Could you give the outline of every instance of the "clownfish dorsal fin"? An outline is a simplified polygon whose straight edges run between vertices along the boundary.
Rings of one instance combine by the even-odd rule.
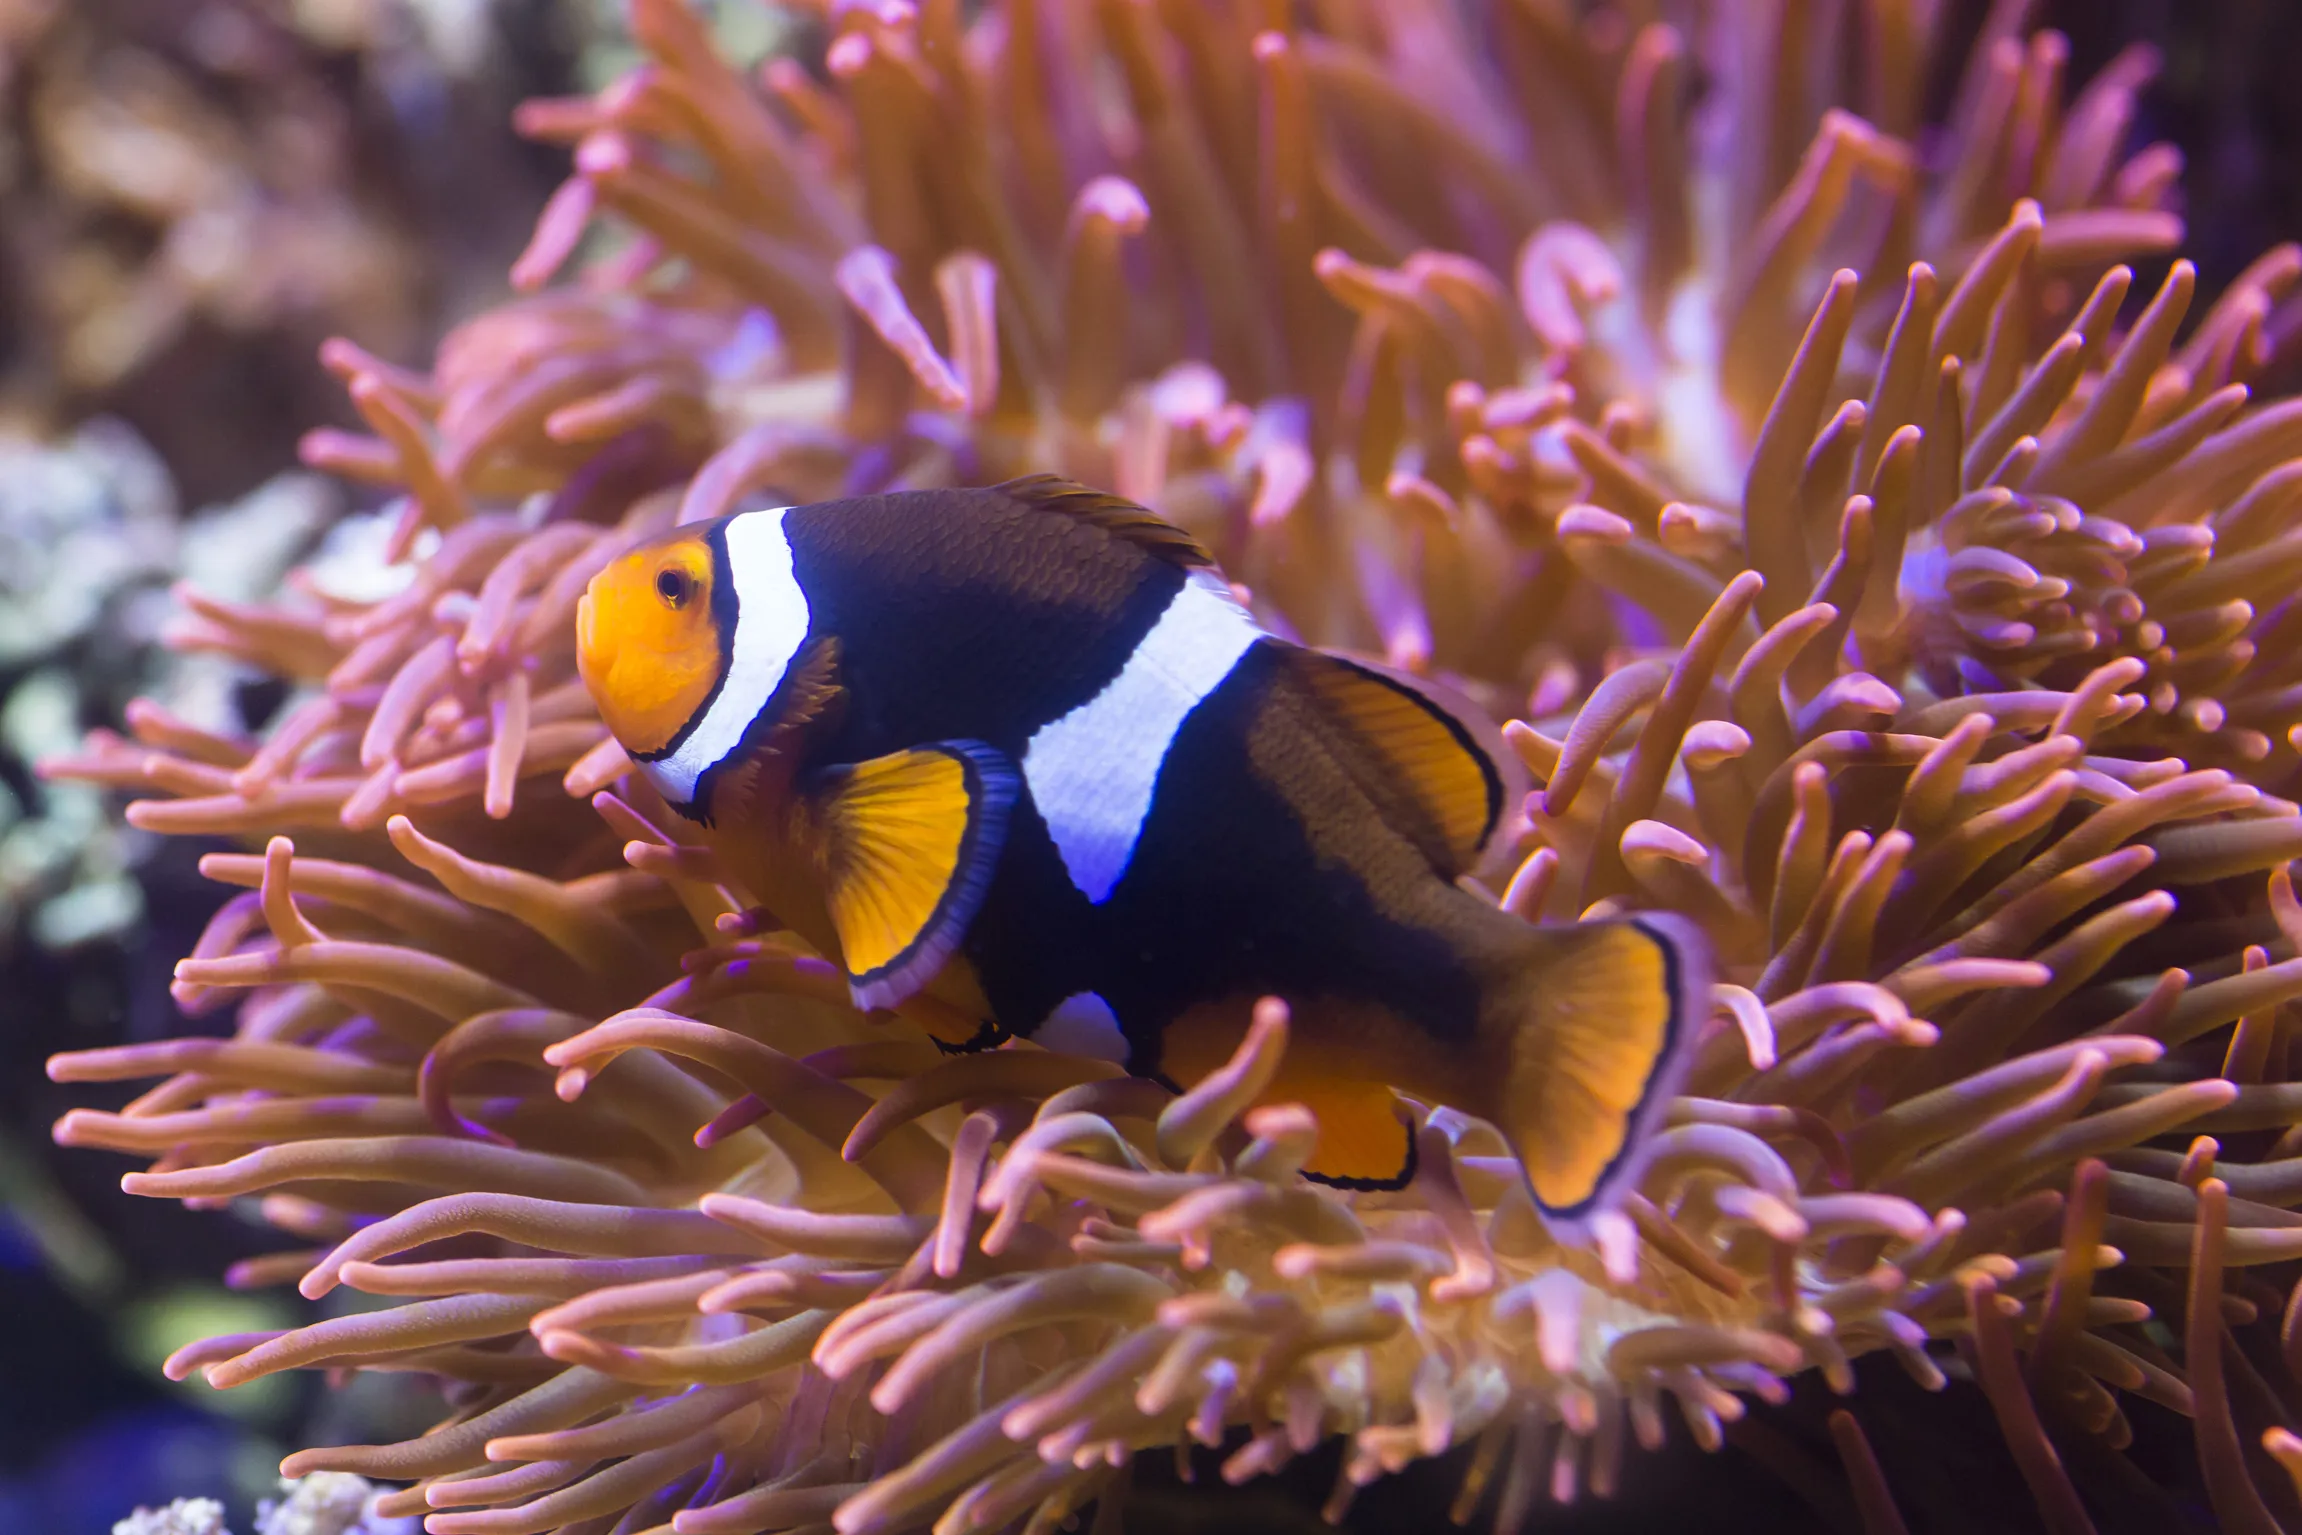
[[[1497,844],[1504,822],[1526,794],[1525,771],[1494,725],[1468,700],[1439,684],[1373,662],[1302,648],[1289,654],[1314,695],[1406,790],[1425,825],[1396,828],[1427,842],[1434,834],[1445,856],[1437,861],[1445,877],[1476,871]]]
[[[823,771],[811,787],[810,807],[825,898],[854,1001],[865,1010],[894,1007],[930,983],[958,945],[988,889],[1021,779],[1004,755],[979,742],[949,740]]]
[[[1215,566],[1213,555],[1191,535],[1142,506],[1114,494],[1097,490],[1054,474],[1036,474],[1001,483],[991,489],[1025,505],[1065,515],[1099,529],[1172,564],[1188,569]]]

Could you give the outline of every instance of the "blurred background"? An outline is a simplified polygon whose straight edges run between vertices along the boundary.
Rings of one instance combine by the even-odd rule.
[[[226,1288],[229,1266],[278,1242],[252,1225],[118,1192],[119,1158],[54,1148],[46,1126],[75,1102],[115,1108],[130,1093],[49,1085],[40,1066],[49,1053],[221,1028],[179,1017],[166,982],[218,900],[194,870],[200,847],[127,832],[98,792],[37,782],[30,765],[150,692],[197,716],[263,722],[278,695],[221,660],[175,661],[159,650],[175,580],[230,597],[257,597],[360,508],[341,487],[293,467],[303,431],[354,419],[315,350],[331,334],[420,367],[445,329],[508,292],[503,275],[563,165],[509,131],[518,99],[596,88],[628,62],[614,0],[0,0],[0,1319],[0,1535],[100,1535],[131,1508],[189,1494],[223,1498],[242,1532],[287,1448],[416,1432],[437,1414],[412,1381],[374,1375],[339,1393],[314,1374],[277,1377],[230,1395],[162,1380],[158,1361],[203,1334],[295,1325],[305,1307],[289,1290]],[[2302,235],[2302,5],[2293,0],[2044,0],[2036,18],[2069,34],[2073,80],[2136,40],[2160,47],[2166,65],[2136,133],[2184,150],[2191,255],[2209,296],[2267,246]],[[1681,1446],[1642,1471],[1629,1498],[1543,1528],[1634,1531],[1701,1509],[1735,1508],[1734,1528],[1815,1528],[1783,1479],[1784,1449],[1820,1421],[1811,1383],[1783,1414],[1757,1414],[1722,1456],[1703,1461]],[[1216,1498],[1161,1474],[1129,1524],[1142,1529],[1313,1528],[1330,1469],[1308,1466],[1297,1481]],[[1890,1453],[1933,1475],[2014,1475],[1992,1436],[1956,1433],[1961,1414],[1910,1401],[1891,1370],[1864,1389],[1912,1426]],[[808,50],[812,31],[769,6],[724,0],[708,8],[732,58]],[[1406,1479],[1359,1501],[1353,1528],[1419,1527],[1448,1494]],[[1980,24],[1984,0],[1946,0],[1962,38]]]

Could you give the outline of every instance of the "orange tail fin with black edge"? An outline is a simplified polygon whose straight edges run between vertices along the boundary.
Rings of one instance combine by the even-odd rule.
[[[1693,926],[1670,916],[1644,915],[1621,920],[1529,929],[1505,971],[1490,983],[1481,1021],[1482,1054],[1498,1088],[1488,1114],[1521,1159],[1536,1205],[1553,1225],[1575,1229],[1616,1203],[1641,1172],[1644,1152],[1682,1082],[1710,996],[1708,947]]]

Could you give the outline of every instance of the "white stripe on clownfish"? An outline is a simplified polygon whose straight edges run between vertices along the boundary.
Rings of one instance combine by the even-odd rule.
[[[784,519],[788,506],[746,512],[730,520],[723,529],[728,566],[734,590],[734,629],[726,675],[705,713],[671,754],[640,765],[658,790],[674,805],[691,804],[700,778],[740,746],[747,730],[767,705],[808,633],[812,615],[808,600],[796,577]]]
[[[1265,634],[1216,574],[1193,571],[1110,683],[1089,700],[1038,729],[1028,742],[1021,768],[1035,803],[1074,886],[1097,905],[1107,899],[1125,873],[1151,806],[1158,775],[1178,731],[1193,709],[1225,680],[1248,649]]]
[[[1062,999],[1028,1037],[1041,1048],[1060,1053],[1126,1064],[1132,1049],[1112,1008],[1099,993],[1084,990]]]

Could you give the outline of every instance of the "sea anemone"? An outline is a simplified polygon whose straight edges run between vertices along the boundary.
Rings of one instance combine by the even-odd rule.
[[[1674,1410],[1703,1444],[1803,1370],[1846,1392],[1863,1354],[1977,1379],[2049,1528],[2091,1527],[2063,1455],[2123,1448],[2128,1396],[2194,1416],[2203,1480],[2224,1529],[2275,1530],[2302,1456],[2263,1377],[2302,1244],[2302,1104],[2280,1006],[2302,992],[2294,707],[2302,408],[2248,397],[2302,336],[2302,253],[2269,255],[2185,331],[2196,278],[2179,262],[2145,305],[2123,261],[2175,245],[2170,152],[2119,158],[2150,59],[2129,53],[2066,103],[2061,42],[1999,5],[1946,124],[1920,122],[1927,7],[1712,7],[1686,32],[1650,12],[1497,1],[1468,35],[1441,4],[1003,3],[964,23],[956,0],[829,8],[824,78],[777,59],[753,90],[674,0],[634,0],[647,65],[593,99],[531,105],[523,125],[576,151],[514,280],[542,289],[603,224],[612,234],[574,280],[474,320],[421,375],[340,344],[329,355],[375,435],[315,434],[309,460],[394,491],[404,590],[357,603],[307,583],[274,606],[198,602],[183,636],[291,679],[300,692],[260,741],[143,711],[55,771],[136,791],[133,825],[259,844],[205,860],[235,896],[177,972],[188,1013],[239,1005],[234,1032],[58,1057],[60,1080],[164,1079],[120,1112],[67,1114],[60,1140],[156,1157],[129,1192],[257,1208],[303,1243],[234,1277],[406,1299],[283,1333],[207,1339],[169,1362],[223,1386],[302,1366],[423,1372],[445,1383],[452,1415],[422,1439],[299,1451],[287,1464],[410,1483],[379,1506],[449,1534],[1051,1529],[1090,1503],[1113,1518],[1136,1450],[1199,1441],[1240,1481],[1345,1436],[1335,1499],[1411,1461],[1474,1444],[1456,1512],[1515,1528],[1539,1498],[1606,1490]],[[1025,1047],[944,1060],[907,1017],[856,1014],[829,964],[773,930],[609,741],[573,671],[572,605],[591,574],[633,536],[741,503],[987,480],[1047,467],[1117,488],[1199,531],[1274,628],[1451,678],[1493,705],[1537,783],[1501,906],[1534,920],[1667,908],[1705,928],[1723,975],[1695,1071],[1638,1193],[1582,1247],[1548,1233],[1491,1128],[1414,1103],[1419,1171],[1403,1192],[1343,1194],[1300,1181],[1316,1119],[1257,1101],[1288,1039],[1271,1002],[1232,1062],[1181,1093]],[[1832,1426],[1870,1528],[1900,1528],[1854,1403]]]

